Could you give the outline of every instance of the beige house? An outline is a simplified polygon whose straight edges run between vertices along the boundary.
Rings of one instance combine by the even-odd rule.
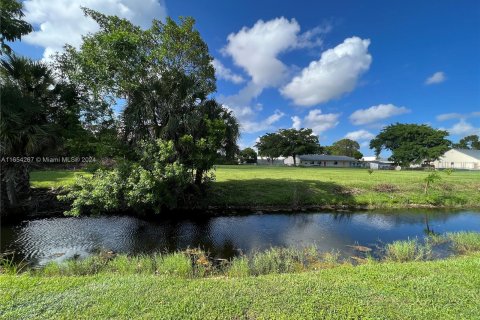
[[[455,169],[476,170],[480,170],[480,150],[460,149],[451,149],[444,154],[439,160],[432,162],[436,169],[448,169],[450,168]]]
[[[350,157],[345,156],[323,155],[311,154],[306,155],[300,155],[296,156],[296,166],[309,166],[332,167],[342,168],[357,167],[364,167],[365,165],[363,162]],[[293,166],[294,164],[293,157],[289,156],[284,161],[285,165]]]

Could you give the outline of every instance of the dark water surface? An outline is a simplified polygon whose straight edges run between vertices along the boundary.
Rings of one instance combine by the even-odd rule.
[[[101,250],[132,254],[173,251],[194,247],[200,247],[208,251],[215,257],[229,258],[237,254],[266,249],[273,246],[290,247],[302,247],[314,244],[322,251],[338,250],[345,255],[351,254],[353,250],[349,245],[357,244],[372,247],[381,243],[417,237],[421,239],[429,232],[442,233],[452,231],[480,231],[480,212],[468,211],[450,212],[438,211],[411,211],[340,213],[318,213],[272,214],[241,216],[232,216],[179,220],[147,221],[125,216],[111,216],[43,219],[28,221],[12,226],[1,226],[1,253],[14,251],[17,259],[24,259],[33,264],[42,265],[51,260],[59,261],[74,257],[85,257]]]

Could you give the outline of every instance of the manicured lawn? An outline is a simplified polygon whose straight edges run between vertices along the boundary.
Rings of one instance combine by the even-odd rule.
[[[71,186],[74,182],[76,176],[80,175],[91,176],[91,173],[79,170],[75,171],[71,170],[46,170],[44,171],[35,171],[31,172],[30,176],[31,186],[37,188],[53,188],[66,187]]]
[[[369,264],[355,267],[344,266],[312,272],[237,278],[220,277],[216,278],[187,279],[168,276],[143,275],[99,274],[92,276],[49,277],[25,275],[20,276],[0,275],[0,318],[7,319],[199,319],[390,319],[476,319],[480,313],[480,254],[470,256],[459,257],[441,261]]]
[[[305,206],[337,206],[341,205],[354,206],[363,206],[371,208],[397,208],[421,205],[453,207],[480,207],[480,172],[456,171],[448,175],[444,172],[438,172],[442,179],[434,183],[426,195],[423,190],[424,178],[430,173],[422,171],[376,171],[371,174],[365,169],[300,168],[296,167],[242,166],[217,166],[215,173],[217,179],[210,194],[209,204],[222,207],[288,207],[295,208]],[[73,183],[75,174],[87,174],[80,171],[38,171],[31,174],[32,187],[67,187]]]
[[[426,196],[423,191],[424,179],[430,172],[420,171],[376,171],[371,174],[365,169],[303,168],[291,167],[245,166],[218,166],[216,172],[217,181],[214,188],[215,195],[212,199],[213,204],[229,206],[255,205],[259,206],[280,205],[286,206],[319,205],[355,205],[377,207],[405,207],[413,204],[449,206],[456,207],[480,207],[480,172],[455,171],[450,176],[443,172],[438,172],[442,179],[434,184]]]

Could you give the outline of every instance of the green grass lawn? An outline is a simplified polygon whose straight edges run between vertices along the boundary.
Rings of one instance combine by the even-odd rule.
[[[420,171],[376,171],[371,174],[365,169],[304,168],[298,167],[241,166],[217,166],[215,173],[217,179],[210,194],[209,204],[221,207],[271,207],[294,208],[309,206],[358,206],[372,208],[400,208],[420,205],[431,206],[474,208],[480,207],[480,172],[456,171],[448,175],[444,172],[438,172],[442,179],[434,183],[427,194],[423,193],[424,179],[430,172]],[[32,187],[67,187],[73,183],[75,174],[87,174],[80,171],[38,171],[31,174]]]
[[[423,191],[424,179],[430,172],[418,171],[376,171],[371,174],[365,169],[352,169],[284,167],[254,166],[218,166],[216,172],[217,181],[214,187],[214,195],[211,202],[217,205],[232,206],[252,205],[257,206],[271,206],[279,205],[283,206],[334,205],[345,205],[379,207],[405,207],[415,205],[430,205],[460,207],[480,207],[480,172],[455,171],[450,176],[443,172],[439,173],[442,179],[434,184],[426,196]]]
[[[31,172],[30,177],[31,186],[35,188],[54,188],[67,187],[71,186],[74,182],[76,176],[81,175],[90,176],[92,174],[84,171],[76,170],[47,170],[43,171],[35,171]]]
[[[134,274],[128,275],[109,273],[86,276],[64,276],[0,275],[0,318],[7,319],[247,319],[439,319],[476,319],[480,314],[480,254],[438,261],[368,264],[356,267],[344,266],[297,274],[274,274],[255,277],[231,278],[227,277],[187,279],[177,277]]]

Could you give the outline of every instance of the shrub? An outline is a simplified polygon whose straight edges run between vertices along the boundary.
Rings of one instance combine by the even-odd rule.
[[[187,203],[185,196],[188,188],[192,185],[193,179],[192,172],[176,161],[171,161],[174,156],[173,143],[158,140],[154,143],[144,143],[140,161],[135,163],[129,162],[123,162],[116,168],[112,170],[97,170],[92,177],[78,177],[69,194],[58,196],[62,200],[73,200],[71,209],[65,214],[77,216],[85,212],[96,213],[129,210],[142,213],[152,211],[158,214],[162,208],[177,208],[180,203]]]

